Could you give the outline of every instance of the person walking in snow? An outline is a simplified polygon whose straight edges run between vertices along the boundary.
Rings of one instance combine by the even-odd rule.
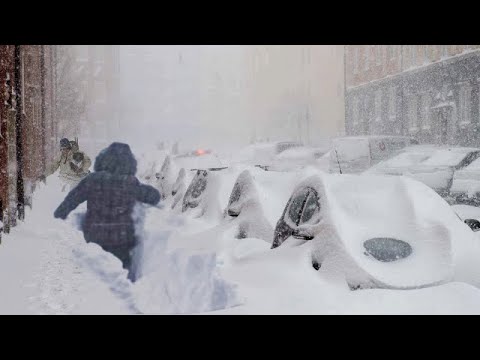
[[[91,165],[91,160],[85,153],[80,151],[77,141],[70,141],[66,138],[62,138],[60,141],[60,155],[47,170],[41,180],[45,181],[46,177],[54,173],[60,168],[59,177],[63,183],[62,192],[66,190],[68,185],[71,189],[77,185],[89,172],[89,169]]]
[[[143,184],[136,178],[137,164],[136,160],[130,149],[129,145],[121,143],[113,143],[108,147],[101,151],[95,159],[94,171],[86,177],[74,188],[69,193],[53,214],[55,218],[66,219],[69,213],[82,203],[87,201],[87,211],[82,224],[82,228],[85,240],[99,245],[106,251],[111,253],[121,260],[124,268],[128,270],[128,277],[131,281],[135,281],[135,275],[132,266],[132,252],[138,243],[135,233],[135,226],[132,215],[136,202],[146,203],[153,206],[158,204],[160,200],[160,193],[154,187]]]

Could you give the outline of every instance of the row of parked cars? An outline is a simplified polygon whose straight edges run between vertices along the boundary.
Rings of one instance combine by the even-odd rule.
[[[307,149],[296,143],[285,143],[261,146],[262,157],[252,148],[246,149],[239,161],[232,161],[228,166],[196,167],[179,166],[176,159],[167,156],[160,171],[155,175],[156,183],[171,210],[198,218],[204,217],[213,218],[232,231],[236,239],[257,238],[269,242],[272,250],[309,243],[312,247],[311,255],[312,267],[316,270],[327,268],[340,269],[351,288],[369,288],[374,287],[407,289],[429,286],[455,279],[480,285],[480,268],[477,264],[480,250],[473,230],[480,228],[473,220],[462,221],[449,205],[430,187],[406,176],[385,176],[381,169],[391,169],[384,165],[398,156],[408,158],[412,148],[422,149],[408,138],[378,138],[372,139],[357,138],[351,143],[342,140],[344,145],[326,149]],[[429,154],[423,160],[432,159],[426,163],[436,169],[446,155],[449,160],[448,165],[456,170],[455,163],[473,163],[479,156],[475,149],[463,152],[452,148],[434,149],[433,146],[421,154]],[[332,171],[331,165],[336,165],[337,171]]]
[[[391,137],[374,136],[370,137],[350,137],[333,140],[333,149],[330,155],[330,171],[340,173],[361,173],[397,176],[401,175],[413,178],[429,186],[450,203],[460,203],[478,206],[480,202],[480,148],[437,145],[419,145],[414,139],[406,137]]]

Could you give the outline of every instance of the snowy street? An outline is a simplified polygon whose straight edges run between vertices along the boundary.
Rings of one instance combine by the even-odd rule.
[[[41,184],[35,193],[35,206],[29,211],[27,220],[2,241],[0,255],[0,284],[3,294],[0,299],[0,313],[5,314],[207,314],[474,314],[480,314],[480,290],[468,284],[453,283],[416,290],[384,290],[378,289],[350,291],[345,283],[331,275],[318,273],[309,265],[308,246],[270,250],[270,245],[261,239],[249,238],[241,240],[235,239],[231,231],[221,231],[217,225],[166,209],[149,208],[145,224],[146,236],[144,243],[142,277],[136,284],[130,284],[119,261],[93,244],[86,244],[80,231],[75,229],[76,215],[85,210],[80,208],[65,222],[52,218],[52,212],[65,194],[60,192],[58,182],[53,176],[47,179],[47,185]]]

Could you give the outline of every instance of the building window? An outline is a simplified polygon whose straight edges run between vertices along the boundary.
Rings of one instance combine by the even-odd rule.
[[[359,70],[359,51],[358,47],[355,47],[354,50],[353,59],[354,65],[353,63],[354,74],[358,74]]]
[[[369,68],[369,63],[370,59],[369,58],[370,48],[369,46],[365,46],[364,48],[365,54],[365,70],[368,70]]]
[[[421,106],[420,111],[421,115],[422,129],[427,130],[431,129],[430,128],[430,113],[431,99],[430,94],[426,93],[421,96]]]
[[[382,92],[381,90],[377,90],[375,93],[375,120],[376,122],[380,122],[381,120],[382,101],[381,101],[382,99],[381,94],[382,96]]]
[[[471,104],[472,86],[469,84],[463,84],[460,89],[459,94],[459,121],[461,125],[466,125],[471,123]]]
[[[382,49],[383,45],[378,45],[374,46],[375,50],[375,54],[376,62],[377,65],[381,65],[382,63]]]
[[[407,112],[409,127],[409,131],[411,132],[415,132],[418,130],[417,115],[418,117],[417,110],[417,99],[416,95],[409,95],[407,99]]]
[[[397,98],[396,91],[396,87],[391,87],[389,90],[389,120],[391,121],[395,121],[396,119],[396,111],[397,111],[396,107],[397,103],[396,104]]]

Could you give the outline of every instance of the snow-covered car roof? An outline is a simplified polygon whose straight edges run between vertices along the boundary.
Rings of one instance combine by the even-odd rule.
[[[452,237],[471,236],[468,228],[460,221],[448,204],[434,192],[423,184],[407,178],[366,175],[324,175],[314,176],[301,183],[297,188],[310,187],[318,192],[320,200],[320,219],[318,223],[303,225],[309,227],[315,235],[314,241],[315,255],[323,266],[333,266],[342,269],[353,283],[370,283],[374,286],[400,288],[416,288],[443,282],[449,280],[453,274]],[[394,239],[403,243],[407,243],[411,253],[396,261],[380,261],[368,253],[366,242],[372,239]]]
[[[266,165],[270,164],[274,157],[281,154],[286,151],[297,148],[304,148],[303,144],[297,142],[291,141],[280,141],[278,142],[272,142],[266,143],[252,144],[242,149],[233,157],[232,162],[235,164],[240,164],[240,163],[252,165]],[[284,145],[292,145],[287,147],[284,149],[278,149]]]
[[[330,172],[335,173],[360,173],[370,168],[380,162],[390,158],[398,153],[402,149],[412,144],[416,141],[410,137],[398,136],[354,136],[337,138],[332,140],[333,147],[331,152],[330,163]]]
[[[284,208],[293,190],[298,183],[307,177],[319,173],[313,168],[310,167],[302,170],[291,172],[286,172],[264,171],[258,168],[254,168],[248,169],[251,175],[254,183],[255,188],[259,197],[258,201],[263,210],[263,213],[271,225],[274,227],[281,216]]]
[[[305,147],[297,147],[286,150],[277,155],[273,156],[267,164],[258,164],[261,165],[267,165],[265,166],[268,170],[277,171],[298,171],[308,166],[321,167],[321,170],[328,171],[329,162],[329,158],[324,158],[330,149],[322,147]]]
[[[199,156],[190,156],[186,157],[180,156],[176,157],[173,159],[177,167],[184,168],[188,170],[193,169],[205,169],[223,167],[225,166],[225,163],[218,157],[214,154],[206,154]]]
[[[418,172],[427,169],[431,169],[451,167],[456,167],[460,165],[468,155],[480,151],[478,148],[462,147],[450,147],[431,145],[414,145],[406,148],[400,151],[398,155],[374,165],[371,169],[367,170],[366,173],[385,173],[402,174],[408,171]]]

